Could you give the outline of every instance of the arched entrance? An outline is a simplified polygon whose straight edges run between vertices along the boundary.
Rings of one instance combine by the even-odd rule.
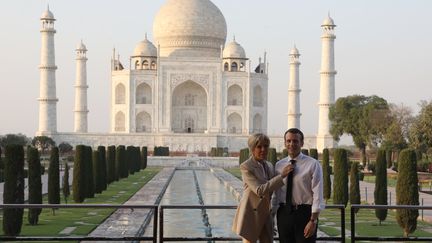
[[[176,133],[204,133],[207,129],[207,94],[203,87],[196,83],[192,81],[186,81],[175,88],[172,95],[172,110],[171,123],[172,131]]]

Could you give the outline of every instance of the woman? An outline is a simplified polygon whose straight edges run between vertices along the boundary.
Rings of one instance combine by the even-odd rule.
[[[241,172],[244,185],[244,191],[235,215],[232,230],[243,238],[243,243],[256,242],[258,240],[262,243],[271,243],[273,240],[273,222],[271,214],[271,206],[270,202],[273,191],[284,185],[283,179],[292,170],[286,167],[280,175],[274,176],[274,172],[273,165],[266,160],[270,143],[269,138],[262,133],[251,135],[248,140],[248,146],[252,154],[251,157],[240,165]]]

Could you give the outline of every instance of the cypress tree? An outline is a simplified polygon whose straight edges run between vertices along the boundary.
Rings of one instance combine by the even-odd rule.
[[[323,196],[326,201],[331,198],[331,174],[329,162],[329,151],[326,147],[323,151],[322,165],[323,173]]]
[[[400,152],[398,163],[398,175],[396,187],[396,201],[397,205],[419,205],[418,178],[416,169],[417,165],[417,161],[415,151],[410,149],[405,149]],[[414,209],[397,209],[396,214],[396,218],[399,225],[403,229],[404,237],[408,237],[408,235],[416,230],[417,222],[417,218],[419,215],[418,210]]]
[[[309,155],[309,150],[307,149],[301,149],[301,153],[303,153],[305,155]]]
[[[350,194],[349,196],[350,204],[360,204],[361,202],[360,190],[359,183],[359,175],[358,177],[359,171],[359,163],[357,162],[353,162],[351,166],[350,175]],[[359,209],[357,207],[355,210],[355,213],[357,213]]]
[[[59,161],[59,152],[58,147],[53,147],[51,150],[50,158],[50,162],[48,172],[48,203],[51,204],[60,204],[60,182]]]
[[[288,157],[288,152],[286,148],[284,148],[282,152],[282,158],[284,158]]]
[[[242,149],[240,151],[239,160],[239,164],[243,163],[243,162],[249,158],[249,149],[247,148]]]
[[[223,157],[223,148],[221,147],[217,147],[217,157]]]
[[[116,180],[116,173],[118,179],[118,174],[116,171],[115,163],[116,155],[116,150],[115,146],[109,146],[107,152],[107,183],[109,184]]]
[[[392,150],[390,149],[385,151],[386,154],[387,168],[391,168],[393,164],[392,161]]]
[[[42,185],[40,168],[41,166],[39,154],[37,149],[28,145],[27,150],[28,172],[28,200],[29,204],[42,204]],[[42,209],[38,208],[32,208],[28,210],[28,221],[30,225],[37,225],[40,213],[41,213]]]
[[[86,190],[85,197],[88,198],[94,198],[95,188],[95,184],[93,172],[93,152],[91,147],[90,146],[86,146],[85,153],[85,172]]]
[[[347,151],[344,149],[335,149],[334,154],[334,173],[333,196],[333,204],[342,204],[346,206],[348,201],[348,173],[347,169],[348,167]]]
[[[4,167],[4,164],[2,158],[2,150],[0,145],[0,171],[3,171]]]
[[[141,169],[141,155],[140,148],[138,147],[134,147],[135,153],[135,172],[139,172]]]
[[[116,171],[118,171],[118,178],[116,178],[117,180],[120,179],[128,177],[128,173],[126,161],[126,153],[125,146],[121,145],[117,147],[116,152]]]
[[[69,177],[69,166],[67,162],[65,162],[64,168],[64,172],[62,184],[62,190],[65,202],[67,203],[68,198],[70,194]]]
[[[135,173],[134,166],[134,147],[132,146],[127,146],[126,151],[126,158],[128,173],[132,175]]]
[[[269,148],[269,150],[267,156],[267,161],[271,162],[274,166],[277,161],[277,152],[275,148]]]
[[[99,156],[100,168],[99,168],[101,176],[100,181],[101,186],[101,190],[103,191],[107,189],[107,168],[106,151],[105,146],[98,146],[97,151],[99,152]]]
[[[379,150],[377,156],[375,166],[375,184],[374,197],[375,205],[387,205],[387,173],[386,150]],[[379,220],[379,224],[386,219],[387,213],[387,209],[375,209],[375,215]]]
[[[94,189],[94,193],[100,193],[102,192],[101,183],[100,185],[101,179],[100,180],[101,175],[101,172],[99,168],[100,167],[99,162],[100,164],[99,152],[97,151],[93,151],[92,156],[92,165],[93,173]]]
[[[5,165],[4,172],[5,178],[3,196],[3,204],[24,204],[24,151],[23,146],[19,145],[7,145],[5,152]],[[3,229],[4,235],[9,236],[16,236],[20,234],[23,221],[23,215],[24,209],[11,208],[9,209],[3,209]]]
[[[141,167],[142,169],[146,169],[147,167],[147,147],[142,147],[141,152]]]
[[[318,160],[318,150],[314,148],[312,148],[309,150],[310,156],[311,157],[315,159]]]
[[[73,179],[72,188],[74,202],[78,203],[82,203],[84,201],[86,193],[86,183],[85,166],[86,146],[82,145],[77,145],[75,151],[73,175]]]

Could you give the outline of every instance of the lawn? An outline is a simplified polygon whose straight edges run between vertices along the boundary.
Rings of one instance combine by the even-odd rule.
[[[24,213],[23,224],[20,236],[66,236],[59,233],[67,227],[77,227],[71,234],[77,236],[83,236],[88,235],[91,231],[108,217],[116,209],[102,209],[72,208],[70,209],[61,209],[55,210],[55,215],[53,214],[51,209],[44,209],[39,217],[39,224],[35,226],[28,225],[27,212],[27,208]],[[84,204],[123,204],[160,171],[160,168],[154,168],[150,167],[146,169],[119,181],[111,183],[105,191],[100,194],[96,194],[94,198],[85,199]],[[44,203],[47,203],[47,197],[44,195]],[[3,230],[0,228],[0,234],[3,235]],[[69,203],[70,205],[73,199],[69,198]],[[2,224],[2,213],[0,216],[0,221]],[[65,203],[63,197],[61,203]]]

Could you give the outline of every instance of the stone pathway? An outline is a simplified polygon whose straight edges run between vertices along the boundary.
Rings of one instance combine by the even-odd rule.
[[[108,237],[136,236],[144,233],[145,227],[147,224],[152,225],[152,220],[153,212],[149,209],[120,209],[116,211],[93,231],[88,235],[95,237],[99,236]],[[174,172],[174,167],[168,167],[163,169],[158,174],[125,203],[127,205],[147,205],[158,204]]]

